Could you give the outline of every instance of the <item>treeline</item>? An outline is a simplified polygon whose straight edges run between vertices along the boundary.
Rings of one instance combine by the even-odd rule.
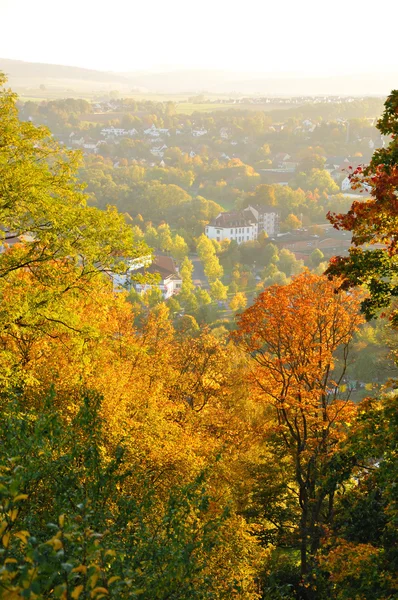
[[[124,272],[131,260],[149,254],[147,244],[116,210],[101,211],[88,205],[77,181],[78,157],[49,140],[49,131],[18,120],[14,95],[2,90],[0,100],[0,206],[4,248],[0,256],[0,356],[2,385],[0,414],[2,443],[0,447],[0,598],[63,599],[113,598],[174,599],[314,599],[393,598],[397,595],[396,496],[396,391],[387,391],[358,404],[342,388],[350,366],[350,347],[364,329],[361,302],[371,312],[381,307],[394,320],[395,232],[395,210],[382,193],[396,190],[395,141],[392,145],[388,171],[379,168],[371,215],[385,225],[379,233],[358,206],[358,221],[336,215],[339,226],[356,232],[358,245],[346,261],[335,261],[330,268],[340,280],[304,271],[285,286],[271,285],[239,317],[232,335],[221,328],[199,329],[190,318],[175,322],[164,302],[136,314],[126,295],[113,293],[109,272]],[[222,272],[214,245],[203,236],[197,247],[214,286]],[[389,253],[360,254],[364,234],[368,242],[390,241]],[[183,294],[191,295],[190,266],[186,260]],[[346,288],[370,281],[368,296],[362,288]],[[377,278],[376,260],[383,260],[384,272]],[[266,260],[282,261],[275,253]]]

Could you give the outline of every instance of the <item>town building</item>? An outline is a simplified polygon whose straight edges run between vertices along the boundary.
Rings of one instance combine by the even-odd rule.
[[[280,215],[278,210],[274,207],[255,205],[250,205],[246,208],[239,211],[233,211],[221,213],[211,222],[205,228],[205,235],[210,239],[214,239],[220,242],[226,239],[233,240],[239,244],[245,242],[256,240],[260,232],[264,231],[269,236],[276,235],[279,231],[279,225]]]

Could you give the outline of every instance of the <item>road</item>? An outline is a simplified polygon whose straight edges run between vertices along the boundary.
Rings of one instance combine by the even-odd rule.
[[[189,255],[189,259],[192,263],[194,268],[193,275],[193,281],[194,285],[199,286],[199,285],[204,289],[209,289],[208,281],[204,273],[203,265],[197,255]]]

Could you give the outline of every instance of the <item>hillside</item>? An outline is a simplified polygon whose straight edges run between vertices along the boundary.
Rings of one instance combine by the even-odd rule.
[[[36,63],[0,58],[0,70],[7,74],[10,85],[20,93],[38,89],[43,85],[48,88],[86,93],[108,89],[116,89],[123,93],[135,91],[142,91],[148,93],[179,94],[191,94],[205,92],[212,94],[260,95],[273,96],[279,95],[288,96],[317,95],[385,95],[396,86],[396,75],[392,73],[345,75],[330,77],[305,77],[289,74],[245,73],[217,70],[180,70],[157,72],[143,72],[121,73],[99,71],[70,66]]]

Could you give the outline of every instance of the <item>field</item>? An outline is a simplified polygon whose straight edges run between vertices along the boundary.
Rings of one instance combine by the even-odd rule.
[[[189,102],[189,94],[161,94],[139,93],[128,91],[120,91],[117,97],[124,98],[133,98],[137,100],[146,100],[154,102],[172,102],[176,104],[177,113],[189,115],[195,113],[207,113],[215,111],[238,110],[262,111],[285,110],[297,105],[273,103],[274,102],[254,104],[250,102],[236,103],[230,96],[214,95],[210,94],[206,95],[208,102],[198,103]],[[14,90],[19,94],[21,101],[32,101],[39,102],[45,100],[52,100],[68,98],[80,98],[93,101],[109,98],[109,90],[97,90],[50,87],[43,90],[36,88],[18,88]],[[120,118],[120,113],[108,113],[104,114],[81,115],[84,121],[97,122],[103,122],[113,119]]]

